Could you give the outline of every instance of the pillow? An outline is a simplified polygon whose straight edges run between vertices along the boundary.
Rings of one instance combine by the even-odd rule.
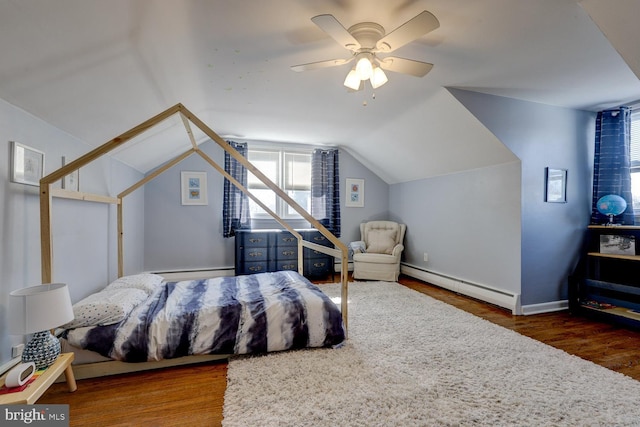
[[[75,319],[61,327],[65,329],[71,329],[89,326],[102,326],[117,323],[123,320],[135,307],[148,298],[147,292],[140,289],[121,289],[106,289],[100,292],[93,294],[74,304],[73,308]]]
[[[368,241],[367,252],[391,254],[393,249],[396,244],[396,231],[392,229],[380,229],[376,230],[370,230],[367,235]]]
[[[137,289],[144,290],[149,295],[153,293],[164,279],[162,276],[150,273],[142,273],[134,275],[124,276],[115,280],[105,288],[105,290],[112,289]]]

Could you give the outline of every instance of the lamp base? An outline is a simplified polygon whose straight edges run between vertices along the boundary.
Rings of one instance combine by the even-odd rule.
[[[43,331],[41,332],[34,333],[32,338],[26,346],[22,355],[22,360],[24,363],[33,362],[38,370],[46,368],[53,364],[61,352],[61,348],[60,343],[57,338],[52,335],[49,331]]]

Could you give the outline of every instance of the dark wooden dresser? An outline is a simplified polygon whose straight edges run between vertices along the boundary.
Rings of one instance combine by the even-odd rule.
[[[298,246],[297,239],[289,232],[285,230],[235,230],[235,274],[239,275],[287,270],[298,270]],[[310,278],[323,278],[334,273],[334,261],[332,256],[304,247],[304,276]],[[308,241],[325,246],[333,247],[332,243],[316,229],[296,230]]]

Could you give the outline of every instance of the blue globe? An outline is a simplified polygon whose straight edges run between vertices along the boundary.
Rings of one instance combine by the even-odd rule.
[[[602,197],[597,201],[597,209],[601,214],[606,215],[620,215],[626,210],[627,206],[627,202],[621,197],[617,195],[610,194]]]

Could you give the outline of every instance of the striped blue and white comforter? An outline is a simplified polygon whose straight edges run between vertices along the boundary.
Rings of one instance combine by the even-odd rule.
[[[74,346],[94,351],[112,359],[130,362],[139,362],[165,359],[198,354],[240,354],[269,352],[308,347],[322,347],[340,344],[345,338],[341,314],[337,306],[316,286],[296,272],[285,271],[242,276],[164,283],[122,321],[113,325],[85,327],[66,331],[66,339]]]

